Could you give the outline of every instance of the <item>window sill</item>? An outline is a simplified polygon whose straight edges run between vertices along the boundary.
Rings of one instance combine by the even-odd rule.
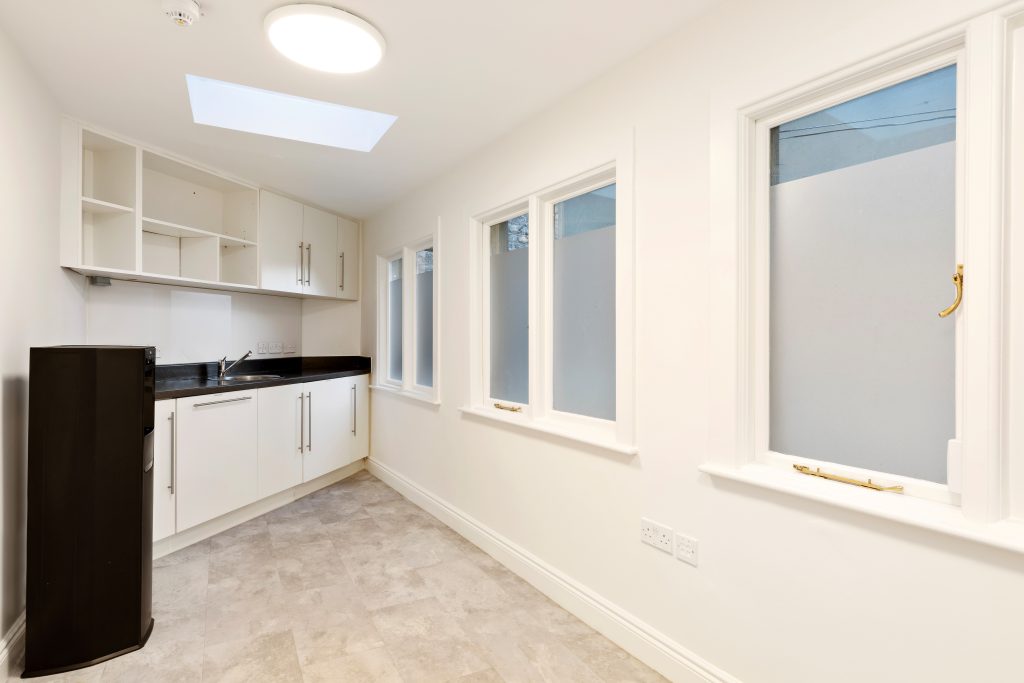
[[[885,494],[844,484],[806,476],[777,467],[758,463],[751,463],[738,468],[715,463],[706,463],[699,467],[700,471],[712,476],[746,484],[918,527],[1014,552],[1024,553],[1024,520],[1008,519],[991,523],[981,523],[965,519],[959,507],[924,499],[894,494]]]
[[[384,385],[374,384],[369,387],[375,391],[400,397],[433,406],[440,406],[441,402],[432,395],[420,392],[410,391],[395,387]]]
[[[522,415],[500,413],[494,410],[469,406],[458,409],[464,414],[518,427],[525,430],[555,436],[560,438],[585,444],[597,448],[629,456],[637,455],[639,450],[636,446],[623,444],[606,437],[539,420],[532,420]]]

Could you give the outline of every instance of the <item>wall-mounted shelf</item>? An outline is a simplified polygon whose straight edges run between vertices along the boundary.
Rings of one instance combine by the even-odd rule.
[[[62,142],[65,161],[62,171],[61,265],[85,274],[145,282],[326,299],[355,298],[356,283],[337,291],[286,291],[270,286],[261,287],[261,250],[273,251],[277,245],[261,236],[260,191],[258,187],[122,139],[89,129],[70,119],[63,121]],[[330,239],[319,239],[313,253],[332,268],[323,280],[333,282],[333,259],[336,246],[335,221],[340,220],[330,214]],[[297,246],[288,243],[286,257],[293,260]],[[348,231],[358,233],[358,224],[352,223]],[[357,250],[358,238],[347,249]]]
[[[100,214],[132,213],[135,210],[131,207],[117,204],[83,196],[81,199],[82,205],[82,209],[83,213]]]
[[[182,238],[205,237],[217,237],[222,243],[234,246],[256,246],[257,242],[220,234],[200,229],[159,220],[142,217],[142,231],[166,236]]]

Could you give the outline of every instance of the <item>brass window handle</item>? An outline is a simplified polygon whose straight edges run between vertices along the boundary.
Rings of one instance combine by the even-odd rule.
[[[494,407],[501,410],[518,413],[522,411],[522,406],[513,406],[495,402]]]
[[[797,464],[793,464],[794,469],[802,474],[821,478],[832,481],[853,485],[878,491],[886,492],[903,493],[904,489],[902,485],[884,486],[877,484],[870,479],[862,480],[824,472],[819,468],[812,469],[805,465]]]
[[[956,288],[956,295],[954,301],[949,307],[938,313],[939,317],[945,318],[953,313],[960,305],[962,301],[964,277],[964,268],[962,263],[957,265],[956,273],[952,276],[952,280]]]

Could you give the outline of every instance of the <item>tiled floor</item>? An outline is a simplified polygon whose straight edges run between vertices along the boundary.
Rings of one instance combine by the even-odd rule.
[[[663,681],[661,677],[576,619],[469,543],[365,471],[346,480],[154,563],[154,633],[145,649],[71,675],[34,680],[157,682],[170,681],[407,681]]]

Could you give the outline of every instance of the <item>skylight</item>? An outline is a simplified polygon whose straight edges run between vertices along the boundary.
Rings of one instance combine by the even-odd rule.
[[[193,117],[195,123],[291,140],[365,152],[372,150],[398,117],[392,115],[375,112],[192,75],[186,75]]]

